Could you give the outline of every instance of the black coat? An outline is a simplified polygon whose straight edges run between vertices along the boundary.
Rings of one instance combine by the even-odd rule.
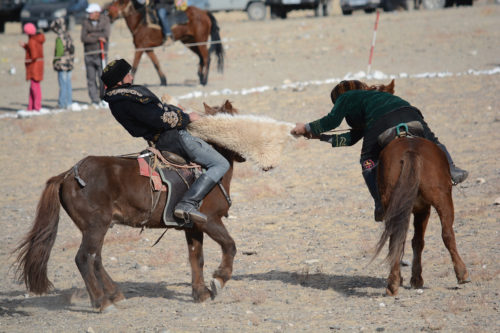
[[[145,140],[154,142],[156,147],[161,150],[167,150],[182,156],[186,158],[187,156],[182,144],[178,130],[183,129],[190,123],[189,115],[173,105],[163,104],[150,90],[143,86],[126,84],[109,89],[105,93],[104,100],[108,102],[112,113],[116,120],[134,137],[143,137]]]

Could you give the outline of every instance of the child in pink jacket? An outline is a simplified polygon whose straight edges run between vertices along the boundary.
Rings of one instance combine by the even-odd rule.
[[[23,28],[24,32],[29,36],[28,42],[26,43],[19,41],[20,46],[24,48],[26,52],[25,60],[26,72],[26,80],[30,80],[30,91],[29,96],[28,111],[35,110],[40,112],[42,98],[40,82],[43,80],[44,67],[43,52],[43,44],[45,41],[45,37],[43,33],[37,33],[36,28],[33,23],[26,23]]]

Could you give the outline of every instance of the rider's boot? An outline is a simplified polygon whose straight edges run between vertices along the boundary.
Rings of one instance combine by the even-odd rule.
[[[375,221],[379,222],[383,221],[384,211],[381,202],[377,181],[377,168],[378,164],[374,164],[376,165],[372,167],[364,170],[362,172],[363,177],[371,195],[373,197],[375,204],[374,217]]]
[[[464,181],[468,176],[468,172],[455,166],[455,165],[451,157],[451,156],[444,145],[440,143],[436,144],[445,154],[449,164],[451,177],[452,180],[455,185]]]
[[[205,174],[202,174],[192,185],[184,195],[180,202],[175,206],[174,213],[176,217],[185,221],[185,227],[192,227],[193,223],[207,223],[207,216],[199,211],[200,203],[216,184],[212,179]]]

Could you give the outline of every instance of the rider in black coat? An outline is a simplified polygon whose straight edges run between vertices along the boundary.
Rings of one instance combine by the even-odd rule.
[[[104,99],[108,103],[113,115],[120,124],[134,137],[142,137],[161,151],[166,151],[174,153],[203,166],[206,170],[187,191],[174,210],[174,215],[186,222],[181,226],[192,227],[192,222],[203,223],[207,221],[207,217],[198,210],[202,200],[229,169],[229,162],[219,153],[204,141],[199,138],[191,136],[185,128],[192,121],[196,121],[200,116],[195,113],[186,113],[176,106],[165,104],[146,87],[132,84],[133,77],[130,73],[131,66],[123,59],[110,62],[104,71],[101,78],[107,87]]]

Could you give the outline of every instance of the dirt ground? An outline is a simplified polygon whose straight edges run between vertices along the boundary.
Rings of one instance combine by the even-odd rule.
[[[44,296],[31,295],[14,279],[12,250],[29,229],[44,182],[50,177],[65,171],[86,155],[116,155],[140,151],[146,143],[130,137],[104,108],[18,119],[15,112],[26,108],[28,89],[22,65],[24,54],[17,42],[26,38],[19,33],[19,25],[9,24],[6,33],[0,37],[0,162],[0,332],[326,332],[335,331],[400,332],[405,331],[500,332],[500,234],[500,168],[498,164],[500,153],[500,58],[500,6],[479,1],[471,8],[453,8],[445,10],[381,13],[372,68],[375,77],[395,76],[397,94],[421,109],[431,128],[451,152],[457,164],[471,173],[467,181],[453,189],[457,246],[471,274],[471,284],[457,285],[449,255],[441,240],[439,220],[432,211],[423,258],[424,289],[410,289],[406,282],[397,297],[384,296],[388,270],[381,257],[368,264],[383,226],[372,219],[373,204],[362,179],[358,160],[361,146],[333,149],[320,141],[295,140],[285,150],[280,167],[265,174],[250,163],[237,164],[231,190],[233,205],[225,223],[238,247],[233,276],[217,299],[194,304],[191,297],[190,272],[183,232],[170,230],[156,247],[151,247],[163,230],[144,230],[115,226],[107,234],[103,252],[104,265],[127,297],[117,311],[102,314],[92,309],[74,260],[81,234],[63,211],[47,271],[56,289]],[[162,88],[150,62],[143,58],[135,83],[146,84],[158,95],[169,93],[191,108],[202,110],[202,101],[216,106],[228,98],[244,114],[264,115],[291,122],[313,121],[330,110],[329,92],[336,82],[347,75],[366,72],[375,16],[356,12],[350,18],[339,15],[315,18],[311,11],[294,13],[286,20],[247,21],[243,13],[217,13],[226,53],[224,74],[217,73],[213,67],[206,88],[196,84],[196,58],[180,44],[157,50],[171,85]],[[48,33],[45,46],[46,70],[42,87],[44,109],[57,106],[57,79],[49,61],[54,45],[55,34]],[[110,58],[123,57],[132,60],[131,36],[121,20],[113,24]],[[73,76],[74,100],[82,106],[89,102],[77,29],[73,34],[79,54]],[[209,238],[205,242],[205,278],[208,282],[220,259],[220,247]],[[409,282],[412,267],[402,267],[404,279]],[[408,240],[404,259],[411,262],[411,244]],[[382,80],[368,79],[370,83],[389,82],[388,77]]]

